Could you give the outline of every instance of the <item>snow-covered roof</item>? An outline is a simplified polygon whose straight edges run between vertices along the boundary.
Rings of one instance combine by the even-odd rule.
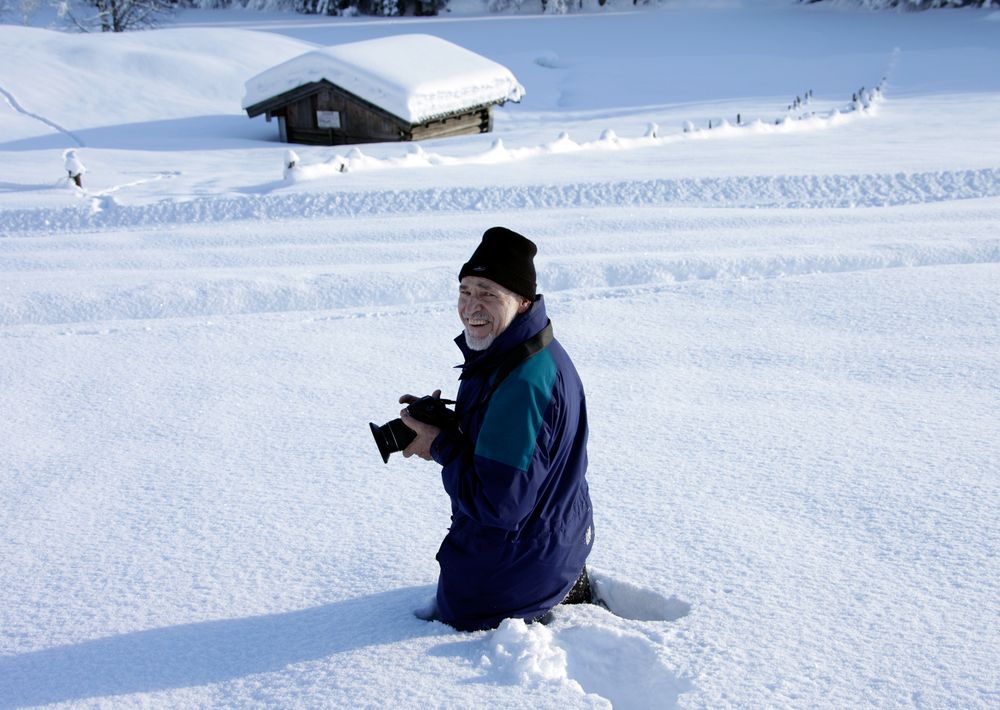
[[[265,71],[247,81],[242,105],[244,109],[291,90],[324,79],[410,123],[418,123],[473,107],[508,101],[519,101],[525,90],[506,67],[443,39],[425,34],[407,34],[328,47],[306,53]]]

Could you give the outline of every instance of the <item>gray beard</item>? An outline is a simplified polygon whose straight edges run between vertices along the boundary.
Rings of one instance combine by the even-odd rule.
[[[472,336],[466,329],[464,333],[466,343],[469,348],[474,351],[480,351],[485,350],[490,347],[496,336],[491,334],[481,337]]]

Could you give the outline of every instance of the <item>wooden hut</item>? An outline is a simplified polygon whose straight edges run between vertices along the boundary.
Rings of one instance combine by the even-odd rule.
[[[409,141],[485,132],[492,130],[492,106],[510,101],[519,101],[525,91],[508,69],[480,55],[436,37],[418,34],[397,36],[333,46],[302,55],[261,73],[247,81],[243,107],[251,118],[264,114],[268,121],[276,117],[282,142],[331,145],[391,141]]]

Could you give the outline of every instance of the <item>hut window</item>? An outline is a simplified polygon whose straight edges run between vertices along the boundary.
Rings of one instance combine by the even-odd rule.
[[[338,111],[327,111],[319,110],[316,112],[317,124],[318,128],[336,129],[341,127],[340,112]]]

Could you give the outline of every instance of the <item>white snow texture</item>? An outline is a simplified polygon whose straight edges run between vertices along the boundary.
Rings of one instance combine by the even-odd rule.
[[[219,10],[182,10],[161,29],[116,36],[53,31],[42,7],[29,26],[0,24],[0,661],[0,707],[198,708],[996,708],[1000,702],[1000,464],[1000,47],[996,11],[868,12],[850,4],[773,1],[549,3],[560,15],[523,2],[491,15],[480,0],[452,0],[439,17],[361,18]],[[394,455],[383,465],[367,426],[397,417],[401,393],[456,392],[457,271],[492,225],[521,231],[538,243],[537,272],[555,330],[586,383],[596,537],[589,565],[599,604],[559,607],[545,624],[508,620],[494,631],[460,633],[427,617],[450,508],[435,464]],[[275,126],[242,111],[243,87],[282,63],[359,43],[405,43],[414,34],[467,49],[525,86],[523,101],[495,108],[494,133],[409,144],[322,147],[280,144]],[[403,98],[422,86],[410,75],[388,90]],[[397,69],[368,60],[364,81]],[[451,79],[430,88],[435,111]]]

